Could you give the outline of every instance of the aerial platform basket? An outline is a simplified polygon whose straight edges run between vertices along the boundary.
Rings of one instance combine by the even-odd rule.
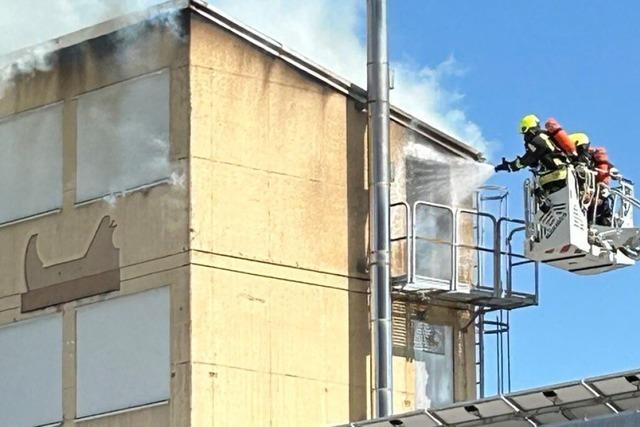
[[[520,235],[523,240],[525,233],[524,222],[473,209],[457,208],[424,201],[417,201],[412,204],[403,202],[392,205],[392,229],[396,232],[392,237],[392,281],[395,295],[412,298],[428,298],[443,303],[462,303],[489,309],[511,309],[538,304],[538,263],[512,251],[514,237]],[[527,291],[517,290],[514,286],[517,269],[529,267],[526,276]]]
[[[620,268],[634,265],[640,251],[640,230],[633,226],[633,207],[638,205],[638,201],[634,199],[632,182],[620,179],[615,187],[605,188],[610,194],[611,212],[605,217],[607,225],[597,225],[596,212],[594,208],[594,200],[602,199],[603,187],[596,184],[595,173],[584,168],[568,166],[566,184],[563,188],[546,196],[548,209],[541,209],[541,200],[535,195],[540,193],[536,178],[527,180],[524,185],[525,201],[525,216],[527,235],[525,246],[525,256],[530,259],[542,262],[564,270],[583,275],[601,273]]]

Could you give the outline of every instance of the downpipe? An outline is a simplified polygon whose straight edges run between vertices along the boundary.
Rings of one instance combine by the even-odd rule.
[[[368,131],[369,163],[369,220],[371,308],[372,352],[374,379],[374,402],[376,418],[385,417],[393,413],[392,339],[390,259],[390,164],[389,141],[389,78],[387,24],[387,0],[367,0],[367,21],[368,25],[367,46]]]

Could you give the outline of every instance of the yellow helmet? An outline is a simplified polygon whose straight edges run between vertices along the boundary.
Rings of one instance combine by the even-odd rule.
[[[537,116],[533,115],[534,114],[530,114],[523,117],[520,122],[520,126],[519,129],[520,133],[524,134],[525,133],[529,130],[534,127],[538,127],[540,125],[540,121]]]
[[[588,135],[585,133],[571,133],[573,134],[569,134],[569,136],[574,143],[575,143],[576,147],[582,146],[586,146],[590,143]]]

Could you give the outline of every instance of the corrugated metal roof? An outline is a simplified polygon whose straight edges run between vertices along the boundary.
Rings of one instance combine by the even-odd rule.
[[[123,16],[74,32],[39,45],[53,51],[58,50],[100,37],[145,20],[149,17],[178,9],[186,9],[221,27],[303,72],[351,98],[366,108],[367,95],[366,90],[341,77],[271,38],[241,23],[208,4],[203,0],[170,0],[146,10]],[[391,110],[391,120],[422,135],[440,146],[460,156],[480,161],[484,159],[482,152],[434,127],[412,115],[392,105]],[[35,46],[0,57],[0,64],[10,64],[38,48]]]
[[[439,426],[462,427],[484,426],[501,427],[525,427],[563,424],[569,421],[589,419],[640,410],[640,369],[596,377],[486,398],[474,401],[463,402],[444,407],[417,411],[385,418],[351,423],[342,427],[435,427]]]

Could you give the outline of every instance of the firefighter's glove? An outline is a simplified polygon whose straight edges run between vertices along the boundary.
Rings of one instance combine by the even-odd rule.
[[[495,166],[494,170],[496,171],[494,172],[504,171],[511,172],[511,163],[508,161],[503,157],[501,163]]]

